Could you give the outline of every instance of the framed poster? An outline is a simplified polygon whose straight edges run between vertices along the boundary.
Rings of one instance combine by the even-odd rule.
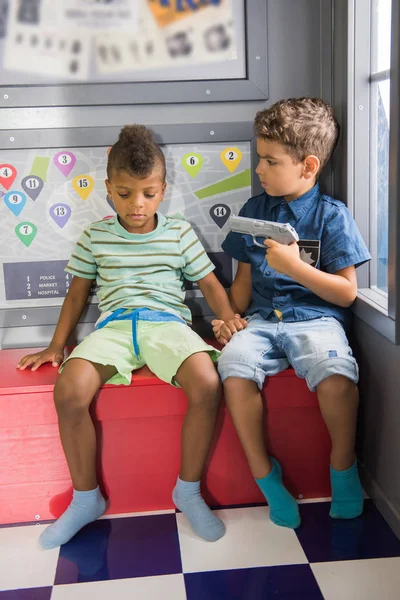
[[[57,106],[218,101],[262,99],[267,98],[267,0],[95,0],[64,0],[58,4],[51,0],[0,0],[0,107],[37,106]]]

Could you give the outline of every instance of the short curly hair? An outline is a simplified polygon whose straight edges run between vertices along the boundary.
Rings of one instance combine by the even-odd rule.
[[[254,130],[256,136],[268,141],[277,142],[283,145],[288,153],[296,162],[300,162],[310,155],[316,156],[320,161],[319,173],[323,170],[335,148],[339,137],[340,127],[335,117],[331,106],[319,98],[302,97],[278,101],[269,108],[259,111],[256,116],[254,123]]]
[[[127,125],[121,130],[118,141],[112,147],[109,153],[107,168],[107,176],[110,180],[113,171],[124,171],[139,178],[145,178],[149,176],[153,170],[155,166],[159,163],[162,169],[162,177],[164,182],[166,175],[166,166],[165,157],[159,145],[155,143],[151,132],[144,125]]]

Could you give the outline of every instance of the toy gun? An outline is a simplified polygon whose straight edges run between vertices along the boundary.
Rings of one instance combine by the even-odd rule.
[[[231,231],[239,233],[251,235],[255,245],[265,248],[264,244],[260,244],[256,239],[258,237],[271,239],[282,244],[288,245],[299,240],[299,237],[295,229],[288,223],[280,223],[260,220],[232,215],[228,221],[228,225]]]

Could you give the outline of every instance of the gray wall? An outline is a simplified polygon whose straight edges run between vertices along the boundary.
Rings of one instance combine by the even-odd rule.
[[[355,349],[360,368],[360,393],[361,403],[359,423],[359,457],[363,466],[363,481],[365,488],[397,535],[400,539],[400,346],[396,346],[357,317],[354,322],[353,332],[355,343]]]

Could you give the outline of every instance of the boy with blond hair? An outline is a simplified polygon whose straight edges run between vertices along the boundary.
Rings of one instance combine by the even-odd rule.
[[[319,98],[299,98],[280,101],[257,114],[255,124],[259,162],[256,171],[265,192],[249,200],[240,211],[240,216],[291,224],[300,236],[299,242],[286,246],[269,239],[265,240],[265,250],[254,245],[251,236],[230,232],[222,248],[238,261],[238,270],[230,292],[230,300],[235,313],[245,314],[249,325],[233,337],[227,323],[217,320],[213,322],[215,336],[225,345],[218,364],[226,401],[253,475],[268,502],[272,521],[278,525],[295,528],[301,524],[297,503],[283,485],[281,468],[277,460],[268,456],[264,438],[262,389],[265,377],[276,374],[291,365],[312,391],[316,390],[322,414],[330,434],[332,445],[330,470],[332,491],[331,518],[353,519],[363,512],[363,498],[355,452],[355,441],[358,404],[358,368],[345,333],[349,323],[350,307],[357,295],[356,268],[371,258],[352,217],[344,204],[321,193],[317,181],[337,143],[339,128],[331,107]]]

